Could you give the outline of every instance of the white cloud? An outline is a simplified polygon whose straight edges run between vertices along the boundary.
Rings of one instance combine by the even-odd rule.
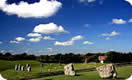
[[[79,2],[84,3],[84,2],[91,3],[97,1],[95,0],[79,0]]]
[[[130,3],[132,7],[132,0],[124,0]]]
[[[26,39],[22,37],[18,37],[14,40],[11,40],[10,43],[20,43],[20,42],[25,40]]]
[[[110,32],[112,33],[104,33],[100,35],[105,36],[110,36],[108,37],[120,35],[120,33],[115,31]]]
[[[106,37],[105,40],[110,40],[110,37]]]
[[[46,36],[42,39],[47,40],[54,40],[56,39],[49,36]]]
[[[53,52],[53,49],[51,48],[47,48],[49,52]]]
[[[3,53],[5,53],[5,50],[1,50],[0,52]]]
[[[129,19],[128,22],[132,23],[132,19]]]
[[[121,19],[112,19],[112,23],[115,24],[125,24],[127,22],[125,20]]]
[[[42,37],[38,37],[36,38],[30,38],[29,41],[32,42],[40,42],[40,41]]]
[[[70,40],[65,42],[62,42],[56,41],[54,45],[59,46],[70,46],[74,44],[74,41],[83,39],[84,38],[80,35],[74,37]]]
[[[0,45],[1,44],[4,42],[0,41]]]
[[[84,27],[89,27],[89,24],[84,24]]]
[[[26,39],[22,37],[18,37],[17,36],[16,41],[21,42],[19,41],[24,41]]]
[[[84,41],[83,44],[87,44],[91,45],[95,43],[88,41]]]
[[[53,23],[48,23],[50,24],[41,24],[35,27],[33,31],[35,32],[47,34],[52,34],[63,33],[67,33],[67,31],[65,31],[63,27],[60,25],[61,26],[57,26],[57,25]]]
[[[62,42],[56,41],[54,45],[59,46],[68,46],[73,45],[74,41],[70,41]]]
[[[79,35],[74,37],[70,40],[72,41],[79,40],[83,39],[83,36]]]
[[[30,33],[26,35],[29,37],[41,37],[41,34],[37,33]]]
[[[39,18],[44,17],[49,17],[53,15],[62,7],[62,3],[55,0],[40,0],[40,2],[38,2],[31,4],[26,3],[28,2],[21,1],[18,5],[14,3],[13,4],[9,4],[5,3],[8,1],[6,0],[0,0],[0,10],[1,10],[7,13],[8,14],[16,14],[17,16],[26,18],[31,17]]]
[[[20,42],[16,41],[10,41],[10,43],[16,43],[16,44]]]
[[[97,0],[86,0],[89,2],[87,3],[95,2]]]

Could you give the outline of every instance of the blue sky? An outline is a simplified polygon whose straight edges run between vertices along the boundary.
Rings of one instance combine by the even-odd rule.
[[[132,1],[130,0],[22,0],[0,0],[0,51],[3,52],[7,52],[18,53],[27,52],[30,54],[40,55],[41,54],[46,54],[67,53],[72,52],[76,53],[99,52],[104,52],[114,50],[114,51],[127,52],[132,51],[131,40],[132,42],[132,31],[131,33],[132,25]]]

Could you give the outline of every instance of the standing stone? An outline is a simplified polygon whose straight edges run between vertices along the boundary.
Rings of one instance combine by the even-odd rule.
[[[19,63],[18,67],[18,71],[21,70],[21,65]]]
[[[18,68],[18,65],[15,65],[15,69],[17,72]]]
[[[64,74],[66,75],[75,76],[76,74],[74,70],[74,67],[72,63],[70,64],[69,64],[65,66],[64,67]]]
[[[0,80],[8,80],[4,78],[3,77],[0,73]]]
[[[106,64],[104,65],[96,68],[96,69],[98,72],[101,78],[112,78],[110,77],[115,78],[116,78],[117,74],[115,67],[113,64]]]
[[[41,66],[40,71],[41,74],[42,72],[42,70],[44,66],[43,63],[40,63],[40,68]]]
[[[26,64],[26,68],[29,67],[29,64]]]
[[[31,71],[31,67],[30,65],[27,69],[28,73],[29,72]]]
[[[51,69],[48,69],[48,72],[51,72]]]
[[[127,79],[125,80],[132,80],[132,75]]]
[[[24,71],[24,66],[21,66],[21,71]]]

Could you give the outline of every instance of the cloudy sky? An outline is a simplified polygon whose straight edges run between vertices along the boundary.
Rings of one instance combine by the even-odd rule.
[[[114,51],[127,52],[132,51],[132,45],[131,47],[132,37],[132,0],[0,0],[0,51],[3,52],[7,52],[18,53],[27,52],[30,54],[37,54],[35,55],[46,54],[65,53],[72,52],[76,53],[97,52],[104,52],[114,50]]]

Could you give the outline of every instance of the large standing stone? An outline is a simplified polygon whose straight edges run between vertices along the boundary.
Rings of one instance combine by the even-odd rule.
[[[132,75],[127,79],[125,80],[132,80]]]
[[[66,75],[75,76],[76,74],[74,70],[74,67],[72,63],[70,64],[69,64],[65,66],[64,67],[64,74]]]
[[[25,70],[23,65],[22,67],[21,65],[21,71],[24,71]]]
[[[0,73],[0,80],[8,80],[4,78],[3,77]]]
[[[26,68],[29,67],[29,64],[26,64]]]
[[[112,78],[110,77],[116,78],[117,74],[115,67],[113,64],[106,64],[104,65],[96,68],[96,69],[98,72],[101,78]]]
[[[21,69],[21,65],[19,63],[18,67],[18,71],[22,70]]]
[[[16,63],[15,68],[16,72],[18,69],[18,65]]]
[[[29,72],[31,71],[31,67],[30,65],[27,69],[28,73]]]

